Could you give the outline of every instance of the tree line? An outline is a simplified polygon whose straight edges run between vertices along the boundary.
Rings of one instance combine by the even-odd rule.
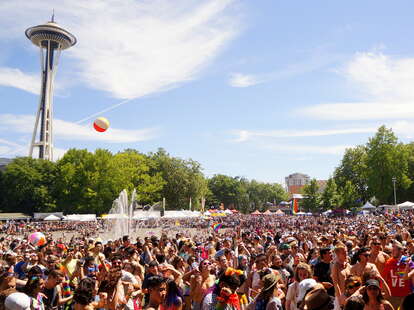
[[[280,184],[263,183],[239,177],[216,175],[210,178],[205,177],[200,163],[191,159],[183,159],[171,156],[163,149],[145,154],[131,148],[113,155],[109,150],[97,149],[94,153],[81,149],[70,149],[60,160],[53,162],[25,157],[15,158],[0,174],[0,212],[21,212],[25,213],[61,211],[65,213],[90,213],[103,214],[109,211],[114,200],[124,188],[130,193],[135,187],[137,194],[137,202],[142,205],[154,204],[166,198],[166,209],[188,209],[191,197],[193,210],[200,210],[202,197],[206,202],[206,206],[217,206],[222,204],[227,208],[235,208],[243,212],[249,212],[255,209],[263,209],[270,202],[278,203],[289,197]]]
[[[329,209],[342,208],[350,210],[356,210],[368,201],[375,205],[388,204],[394,204],[394,181],[396,193],[397,203],[414,199],[414,143],[401,143],[391,129],[381,126],[373,137],[369,138],[366,144],[346,149],[340,164],[334,171],[333,176],[329,179],[325,188],[322,192],[319,190],[317,182],[313,180],[303,188],[303,193],[306,198],[302,202],[301,207],[307,211],[323,211]]]

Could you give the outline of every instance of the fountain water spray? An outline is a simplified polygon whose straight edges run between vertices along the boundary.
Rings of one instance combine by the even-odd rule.
[[[114,200],[113,205],[108,214],[108,220],[110,221],[109,230],[110,235],[117,239],[121,238],[125,235],[129,235],[131,233],[132,223],[133,218],[134,204],[136,197],[136,190],[134,189],[131,195],[130,201],[128,201],[128,194],[125,188],[121,192],[118,198]]]

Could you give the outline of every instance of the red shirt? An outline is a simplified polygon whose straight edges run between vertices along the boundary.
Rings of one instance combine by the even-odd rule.
[[[389,258],[386,263],[383,272],[383,276],[385,280],[390,288],[391,292],[391,296],[396,297],[403,297],[409,295],[411,292],[410,285],[410,281],[404,279],[406,266],[406,263],[399,261],[401,259]]]

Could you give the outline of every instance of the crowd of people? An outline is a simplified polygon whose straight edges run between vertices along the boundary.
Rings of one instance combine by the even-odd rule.
[[[137,237],[131,235],[108,239],[101,234],[107,224],[100,222],[76,223],[7,223],[2,226],[3,236],[0,241],[0,309],[14,310],[29,309],[51,309],[70,310],[109,309],[216,310],[340,310],[414,310],[414,214],[410,212],[395,214],[336,218],[316,217],[233,215],[219,220],[222,228],[217,231],[210,227],[217,219],[188,219],[160,220],[155,224],[164,228],[157,233],[150,231]],[[42,230],[47,237],[47,243],[38,247],[27,241],[28,233]],[[132,225],[132,230],[145,226],[154,227],[154,221]],[[68,233],[59,237],[51,232]]]

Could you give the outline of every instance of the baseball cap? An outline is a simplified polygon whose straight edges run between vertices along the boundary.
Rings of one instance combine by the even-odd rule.
[[[316,280],[312,279],[304,279],[306,280],[302,280],[299,284],[299,291],[297,301],[300,302],[302,301],[307,293],[308,292],[314,288],[317,284]]]
[[[280,246],[280,250],[286,250],[290,249],[290,245],[285,243]]]
[[[376,288],[380,289],[380,285],[378,281],[374,279],[371,279],[367,281],[365,285],[366,287],[373,286],[378,287]]]

